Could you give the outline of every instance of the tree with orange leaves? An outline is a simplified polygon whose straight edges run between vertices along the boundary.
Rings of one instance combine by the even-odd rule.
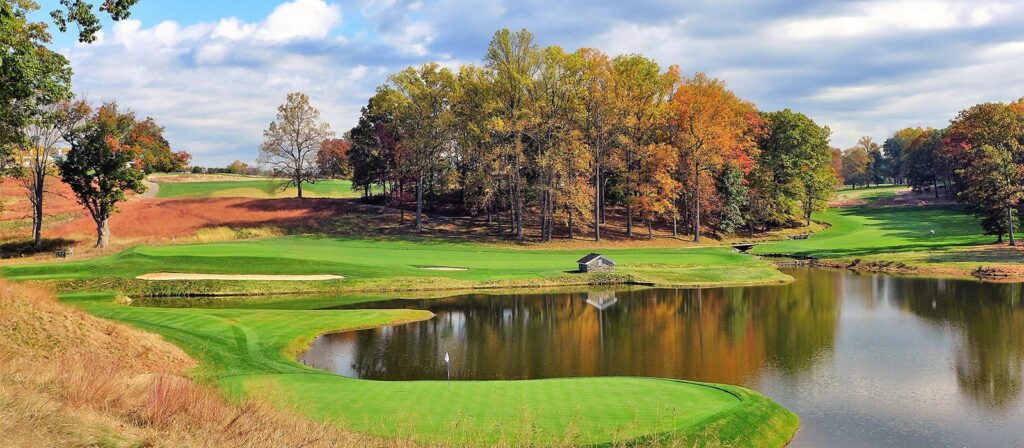
[[[678,67],[672,66],[666,72],[662,72],[657,62],[641,55],[625,55],[614,58],[612,62],[615,73],[615,98],[622,115],[620,121],[622,130],[618,134],[618,142],[620,147],[625,179],[625,203],[627,236],[633,236],[633,221],[634,209],[638,201],[647,201],[639,197],[642,183],[648,183],[652,180],[644,178],[641,172],[651,173],[658,172],[657,168],[642,166],[643,163],[660,162],[664,159],[660,157],[650,157],[651,146],[663,136],[665,119],[669,111],[668,105],[674,86],[679,80]]]
[[[708,76],[702,73],[698,73],[691,78],[685,78],[673,95],[672,104],[675,125],[674,142],[682,162],[692,176],[689,187],[693,193],[692,212],[693,242],[700,242],[701,208],[701,184],[711,180],[707,173],[718,168],[726,161],[737,161],[742,164],[748,163],[755,148],[750,129],[750,117],[757,115],[756,107],[751,103],[744,101],[726,87],[725,82]]]
[[[67,133],[66,141],[72,146],[66,156],[57,163],[63,181],[70,186],[79,201],[89,212],[97,227],[97,247],[106,247],[110,240],[109,218],[116,210],[116,204],[126,199],[126,192],[141,192],[145,190],[142,171],[136,169],[133,163],[141,150],[130,142],[131,131],[137,124],[133,114],[119,112],[116,103],[106,103],[80,126]]]

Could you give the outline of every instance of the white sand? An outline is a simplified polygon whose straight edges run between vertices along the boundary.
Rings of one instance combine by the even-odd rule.
[[[308,281],[338,280],[346,278],[338,275],[233,275],[211,274],[181,273],[150,273],[135,277],[139,279],[150,280],[228,280],[273,281]]]

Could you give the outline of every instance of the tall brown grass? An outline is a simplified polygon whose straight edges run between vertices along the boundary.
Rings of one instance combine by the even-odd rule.
[[[56,302],[47,292],[0,280],[0,445],[14,447],[85,446],[204,447],[302,447],[411,446],[404,440],[377,440],[273,408],[259,401],[231,402],[211,386],[195,382],[182,374],[194,363],[177,348],[156,336],[104,320]]]

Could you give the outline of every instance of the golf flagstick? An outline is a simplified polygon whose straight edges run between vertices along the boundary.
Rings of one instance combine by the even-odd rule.
[[[446,364],[447,377],[449,392],[450,390],[450,379],[451,381],[450,372],[450,359],[449,354],[447,351],[444,356],[444,360]]]

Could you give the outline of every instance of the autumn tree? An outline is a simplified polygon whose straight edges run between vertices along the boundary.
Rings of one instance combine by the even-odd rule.
[[[662,73],[659,64],[652,59],[639,55],[623,55],[612,59],[615,80],[614,99],[622,116],[617,120],[621,127],[617,142],[620,147],[625,179],[625,196],[627,236],[632,236],[633,220],[633,208],[640,182],[648,181],[634,174],[639,171],[653,171],[648,167],[641,167],[640,163],[656,161],[661,159],[648,157],[638,157],[643,146],[656,144],[659,134],[665,135],[668,112],[668,104],[674,87],[679,80],[678,67],[672,67],[666,72]]]
[[[349,163],[352,169],[352,181],[354,189],[363,189],[363,197],[368,199],[373,185],[383,186],[386,195],[390,169],[389,158],[398,142],[398,136],[395,130],[393,108],[389,106],[394,93],[392,89],[386,85],[380,87],[375,94],[362,109],[358,124],[348,133],[352,146],[348,151]]]
[[[235,174],[242,175],[247,174],[250,168],[248,164],[239,160],[235,160],[225,168],[225,172],[231,174]]]
[[[831,155],[831,165],[833,176],[835,176],[836,181],[836,185],[844,185],[843,170],[842,160],[843,152],[840,148],[834,148],[834,147],[830,149]]]
[[[192,156],[185,151],[172,151],[170,144],[164,136],[165,128],[157,124],[153,118],[148,117],[134,126],[129,137],[133,145],[139,147],[141,152],[136,162],[138,168],[147,174],[161,172],[179,172],[187,170]]]
[[[117,209],[117,204],[125,199],[128,192],[141,192],[146,189],[142,181],[143,173],[132,164],[140,152],[139,147],[128,144],[131,131],[137,123],[133,114],[119,112],[116,103],[107,103],[102,106],[81,125],[68,132],[66,139],[71,147],[66,156],[57,162],[62,180],[71,188],[79,202],[88,210],[97,228],[97,247],[106,247],[110,239],[109,218]]]
[[[542,241],[551,241],[556,218],[567,226],[571,236],[575,217],[580,216],[587,209],[589,190],[589,156],[580,127],[584,98],[583,81],[586,74],[585,61],[577,54],[568,54],[558,46],[543,48],[537,75],[532,85],[532,116],[536,118],[531,126],[532,144],[528,156],[535,168],[533,175],[536,179],[538,202],[540,209],[540,228]]]
[[[721,203],[716,214],[715,227],[719,232],[732,233],[747,224],[745,213],[748,208],[750,199],[749,192],[743,171],[733,163],[725,163],[716,177],[716,191]]]
[[[903,148],[903,163],[906,182],[914,192],[920,193],[931,189],[938,199],[938,186],[942,170],[939,168],[941,148],[943,141],[943,131],[932,129],[925,129],[916,138]]]
[[[321,176],[328,178],[347,178],[351,176],[352,170],[349,164],[349,150],[351,146],[350,142],[346,139],[338,139],[330,138],[323,141],[321,148],[317,155],[317,165],[320,172]]]
[[[692,219],[694,242],[700,242],[701,208],[701,186],[708,182],[707,173],[719,170],[722,164],[729,160],[747,163],[754,148],[749,127],[751,115],[756,115],[756,109],[752,104],[741,99],[728,89],[723,81],[699,73],[691,78],[686,78],[674,93],[672,104],[676,122],[676,143],[681,159],[685,161],[692,175],[690,189],[694,193]]]
[[[399,146],[402,151],[401,168],[415,179],[416,187],[416,203],[415,226],[417,231],[422,231],[422,220],[424,184],[429,178],[443,168],[444,152],[450,149],[453,127],[451,104],[454,86],[454,76],[450,70],[435,63],[431,63],[416,67],[410,67],[390,77],[390,84],[396,93],[395,124],[400,136]]]
[[[310,104],[309,97],[300,91],[288,94],[286,102],[278,107],[277,117],[263,133],[264,137],[257,163],[269,166],[274,176],[288,179],[283,188],[294,185],[297,189],[297,198],[303,199],[303,183],[313,183],[321,178],[317,164],[317,155],[326,139],[333,137],[329,124],[320,121],[320,112]]]
[[[615,101],[616,73],[608,56],[598,50],[585,48],[576,52],[584,64],[582,124],[581,128],[584,141],[588,148],[593,186],[593,221],[595,241],[601,241],[601,227],[606,187],[606,173],[614,162],[612,149],[615,137],[621,124],[617,121],[621,114],[617,111],[619,104]]]
[[[54,163],[65,140],[70,134],[92,111],[85,101],[74,102],[63,101],[56,104],[45,106],[38,111],[25,128],[25,137],[17,152],[24,163],[19,178],[20,185],[26,190],[29,202],[32,206],[32,228],[34,247],[40,248],[42,244],[42,228],[44,217],[44,201],[51,192],[48,187],[51,179],[56,173]]]
[[[1015,246],[1014,230],[1017,219],[1013,213],[1024,196],[1024,167],[1019,160],[1020,155],[984,143],[983,145],[971,148],[973,162],[959,173],[965,184],[964,188],[958,196],[971,212],[982,218],[982,226],[986,234],[997,236],[999,242],[1003,242],[1003,235],[1009,235],[1009,246]]]
[[[806,115],[786,109],[781,111],[760,114],[765,123],[765,131],[759,134],[758,145],[760,150],[751,176],[757,192],[764,197],[757,203],[768,210],[760,212],[769,216],[771,220],[781,224],[801,217],[809,225],[810,213],[824,209],[836,182],[832,165],[832,150],[829,145],[830,129],[818,125]]]
[[[496,149],[496,145],[492,144],[490,129],[491,123],[491,110],[498,106],[492,99],[492,91],[488,73],[482,68],[471,65],[461,67],[456,77],[452,106],[454,124],[454,137],[458,154],[457,169],[461,178],[462,194],[462,205],[472,212],[485,212],[488,224],[498,212],[500,181],[504,177],[500,171],[502,164]]]
[[[870,160],[867,150],[862,146],[856,145],[844,151],[843,158],[843,177],[847,183],[854,188],[858,185],[864,185],[869,182],[868,171]]]
[[[1012,227],[1014,220],[1012,212],[1019,204],[1023,187],[1021,174],[1024,161],[1024,120],[1018,112],[1005,103],[983,103],[961,111],[946,130],[942,150],[946,161],[956,159],[955,176],[957,199],[983,218],[983,226],[988,234],[998,235],[1001,241],[1003,234],[1009,233],[1013,245]]]
[[[524,29],[514,33],[505,29],[496,32],[491,41],[485,57],[485,67],[490,80],[493,105],[489,129],[502,166],[501,173],[505,178],[505,184],[509,194],[513,233],[517,239],[523,239],[524,211],[527,178],[525,148],[529,141],[529,133],[535,121],[533,102],[534,83],[541,57],[540,51],[533,41],[533,34]]]

